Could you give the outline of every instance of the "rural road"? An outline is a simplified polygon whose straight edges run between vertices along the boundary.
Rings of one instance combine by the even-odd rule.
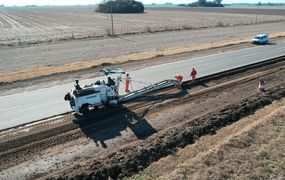
[[[173,79],[176,74],[181,73],[187,80],[189,77],[189,73],[192,67],[196,68],[198,72],[198,77],[201,77],[215,73],[235,68],[241,66],[263,61],[267,59],[280,56],[285,54],[285,40],[275,45],[268,45],[234,51],[203,57],[166,64],[154,66],[130,72],[129,72],[133,80],[143,82],[149,83],[149,84],[161,81],[167,79]],[[64,95],[74,86],[71,83],[38,90],[10,95],[0,97],[0,130],[35,121],[62,113],[70,111],[69,103],[63,100]],[[79,82],[82,85],[89,84],[105,77],[98,77],[100,78],[91,79]],[[147,85],[140,83],[133,82],[133,90],[141,88]]]

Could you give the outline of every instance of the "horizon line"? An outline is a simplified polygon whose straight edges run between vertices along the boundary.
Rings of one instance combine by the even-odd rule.
[[[59,5],[54,5],[50,4],[42,5],[31,4],[23,5],[10,5],[0,4],[0,7],[33,7],[31,6],[38,7],[55,6],[95,6],[101,3],[96,3],[94,4],[80,4],[64,5],[65,4]],[[159,5],[163,5],[168,6],[184,4],[191,4],[189,3],[177,3],[179,4],[173,3],[155,3],[142,3],[145,5],[154,5],[152,6]],[[223,3],[223,5],[257,5],[257,3]],[[276,2],[272,3],[268,2],[269,3],[260,3],[263,5],[271,4],[274,5],[285,5],[285,2]]]

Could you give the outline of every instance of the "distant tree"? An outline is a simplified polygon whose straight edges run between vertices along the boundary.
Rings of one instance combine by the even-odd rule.
[[[214,3],[217,4],[222,4],[222,0],[214,0]]]
[[[201,6],[205,7],[207,5],[207,1],[205,0],[198,0],[198,4]]]
[[[144,7],[142,3],[134,0],[115,0],[113,1],[104,1],[98,5],[95,11],[97,12],[106,13],[140,13],[144,13]]]
[[[163,5],[173,5],[173,3],[169,2],[167,2]]]
[[[193,7],[224,7],[222,3],[222,0],[206,1],[208,0],[199,0],[196,2],[188,4],[188,6]]]

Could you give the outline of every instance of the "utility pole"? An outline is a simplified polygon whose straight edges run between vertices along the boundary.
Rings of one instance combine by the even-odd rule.
[[[111,35],[114,36],[114,29],[113,16],[113,3],[111,0],[111,8],[110,6],[111,10],[110,8],[111,14]]]
[[[259,7],[261,5],[261,1],[260,3],[259,1],[257,10],[256,15],[256,19],[255,24],[257,24],[258,17]]]

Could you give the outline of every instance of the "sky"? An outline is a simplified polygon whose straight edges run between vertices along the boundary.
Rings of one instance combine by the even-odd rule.
[[[75,5],[82,4],[80,5],[95,4],[101,2],[101,0],[0,0],[0,4],[4,4],[6,6],[11,6],[16,5],[20,6],[29,5]],[[237,0],[223,0],[223,3],[252,3],[257,4],[258,2],[265,3],[271,2],[272,3],[285,3],[285,0]],[[149,4],[154,3],[161,4],[167,2],[171,2],[175,4],[185,3],[189,3],[197,1],[198,0],[136,0],[142,2],[145,4]]]

